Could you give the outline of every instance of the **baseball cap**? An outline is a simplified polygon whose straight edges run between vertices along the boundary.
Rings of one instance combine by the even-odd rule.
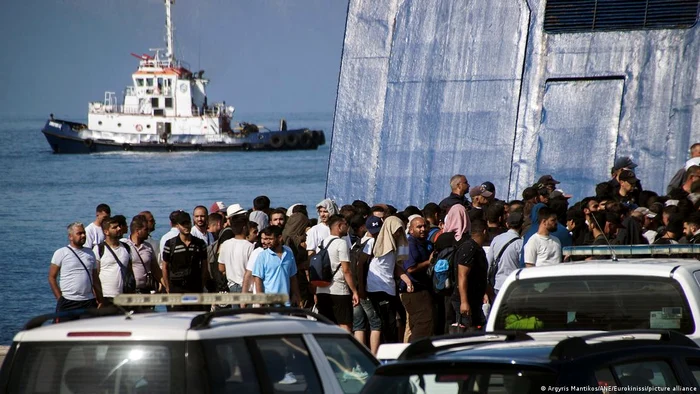
[[[493,194],[492,192],[488,191],[486,187],[483,185],[479,185],[481,186],[476,186],[471,189],[469,194],[472,198],[478,196],[482,196],[487,198],[492,196]]]
[[[219,201],[217,201],[212,204],[209,210],[210,213],[216,213],[220,211],[226,211],[226,206],[223,202]]]
[[[550,193],[549,198],[552,199],[560,197],[565,197],[563,198],[569,199],[574,196],[570,195],[572,194],[567,194],[561,189],[557,189]]]
[[[634,210],[634,211],[650,218],[655,218],[657,214],[645,207],[639,207]]]
[[[612,170],[615,171],[622,169],[622,168],[633,169],[637,167],[637,164],[633,162],[631,158],[628,156],[622,156],[615,160]]]
[[[620,181],[626,181],[633,184],[637,182],[637,179],[633,171],[629,170],[630,169],[625,169],[620,173],[618,177]]]
[[[522,213],[520,212],[513,212],[508,215],[507,224],[511,226],[516,227],[522,225],[524,222],[524,218]]]
[[[481,186],[485,187],[488,191],[495,194],[495,186],[492,182],[486,181],[481,184]]]
[[[369,216],[365,222],[365,226],[368,232],[374,236],[374,235],[378,234],[381,228],[383,223],[382,219],[375,216]]]
[[[248,212],[246,210],[242,208],[240,204],[231,204],[227,209],[227,217],[230,217],[241,214]]]
[[[560,182],[554,179],[552,175],[544,175],[540,177],[537,183],[544,184],[544,185],[551,184],[559,184]]]

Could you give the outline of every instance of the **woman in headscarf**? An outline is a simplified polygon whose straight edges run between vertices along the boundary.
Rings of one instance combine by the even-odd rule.
[[[450,209],[445,217],[444,226],[442,233],[436,240],[434,256],[438,256],[442,250],[452,247],[457,247],[470,238],[471,226],[471,222],[464,206],[460,204],[455,204]],[[434,334],[439,335],[446,334],[452,324],[455,320],[455,313],[451,301],[451,294],[434,294],[435,317]]]
[[[380,316],[382,323],[382,335],[385,343],[394,343],[399,342],[399,336],[396,315],[403,307],[397,294],[396,278],[400,278],[406,285],[409,292],[413,291],[412,282],[402,268],[402,263],[408,256],[408,244],[402,220],[397,217],[393,216],[385,220],[377,236],[373,249],[373,257],[370,263],[367,275],[366,284],[367,295],[373,306]]]
[[[297,279],[300,291],[301,301],[301,307],[309,309],[313,307],[313,293],[309,290],[308,273],[308,255],[306,249],[306,233],[310,225],[309,219],[302,213],[298,212],[291,215],[288,219],[282,233],[283,244],[287,246],[292,250],[297,266]]]

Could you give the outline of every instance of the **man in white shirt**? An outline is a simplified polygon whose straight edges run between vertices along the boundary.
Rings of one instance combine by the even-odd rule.
[[[105,238],[101,225],[103,221],[111,216],[111,208],[106,204],[99,204],[96,208],[96,217],[95,221],[91,223],[85,228],[86,238],[85,243],[83,247],[87,248],[92,249],[93,246],[103,242]]]
[[[103,220],[102,228],[105,235],[105,241],[93,247],[93,252],[96,258],[97,266],[103,294],[105,302],[111,302],[116,295],[123,293],[124,279],[122,268],[133,272],[131,266],[130,249],[120,241],[121,235],[121,230],[119,222],[111,218]]]
[[[546,207],[542,207],[538,213],[538,231],[530,237],[525,246],[524,253],[524,259],[526,267],[533,267],[559,264],[562,260],[562,247],[558,238],[549,233],[557,230],[557,217],[556,212]]]
[[[161,237],[159,244],[159,250],[162,251],[164,250],[165,243],[169,240],[179,235],[179,231],[177,227],[176,221],[181,210],[173,211],[169,216],[170,223],[171,229]],[[159,263],[162,269],[162,253],[161,252],[158,257]]]
[[[195,207],[193,211],[193,226],[191,232],[192,235],[204,241],[207,246],[211,245],[214,241],[213,236],[209,234],[207,226],[208,218],[208,211],[206,207],[200,205]]]
[[[327,221],[330,233],[328,237],[322,241],[322,245],[327,249],[330,262],[331,271],[334,273],[330,287],[316,287],[318,313],[333,321],[341,327],[352,333],[353,313],[353,307],[359,304],[359,296],[355,286],[350,265],[349,249],[346,241],[341,238],[347,235],[348,225],[343,215],[336,214],[329,217]]]
[[[224,242],[219,250],[218,265],[219,271],[226,275],[228,283],[229,289],[231,293],[242,293],[245,274],[246,269],[246,265],[254,248],[252,243],[246,240],[247,228],[247,222],[245,218],[232,221],[231,228],[235,237]]]
[[[59,249],[55,252],[51,260],[48,280],[52,291],[57,301],[56,312],[71,310],[94,308],[99,307],[103,302],[99,275],[96,267],[94,253],[89,249],[83,247],[86,238],[85,229],[82,223],[76,222],[67,226],[68,232],[69,245]],[[61,317],[60,321],[74,320],[79,317]],[[60,275],[60,286],[58,279]]]
[[[318,224],[312,227],[307,233],[306,249],[310,257],[311,256],[318,252],[318,247],[323,240],[330,236],[330,230],[326,223],[331,215],[339,214],[338,207],[331,199],[324,199],[316,205],[318,216]]]

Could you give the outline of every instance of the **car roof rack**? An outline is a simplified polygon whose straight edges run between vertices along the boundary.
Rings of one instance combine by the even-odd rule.
[[[289,301],[289,295],[284,293],[260,293],[256,294],[250,293],[187,293],[179,294],[171,293],[169,294],[121,294],[114,297],[113,304],[124,307],[165,305],[215,305],[244,304],[283,305]]]
[[[594,351],[614,350],[629,345],[629,340],[641,341],[645,341],[649,344],[656,345],[693,347],[698,349],[698,344],[688,337],[676,331],[670,330],[643,330],[629,330],[609,331],[587,335],[568,338],[561,341],[553,348],[549,358],[553,360],[558,360],[573,359],[590,354]],[[590,344],[586,341],[610,337],[621,337],[623,338],[612,341],[605,341],[594,344]],[[658,334],[660,339],[639,338],[636,336],[645,335],[653,335]],[[636,344],[641,345],[638,341]]]
[[[691,244],[677,245],[614,245],[582,246],[566,247],[562,248],[562,255],[587,256],[608,256],[612,254],[617,256],[634,255],[655,255],[662,256],[685,255],[700,255],[700,245]]]
[[[126,311],[120,307],[111,305],[106,307],[100,308],[79,309],[50,313],[37,316],[31,319],[23,326],[23,330],[30,330],[42,326],[48,321],[55,321],[56,318],[74,318],[83,319],[107,316],[122,315],[130,316],[130,312]]]
[[[190,329],[197,330],[209,328],[209,325],[212,320],[217,317],[241,315],[242,314],[276,314],[303,317],[312,317],[317,321],[332,325],[336,324],[327,318],[316,313],[299,308],[281,307],[261,307],[257,308],[223,309],[198,315],[191,320]]]
[[[517,342],[535,340],[523,331],[496,331],[486,332],[480,331],[478,332],[468,332],[460,334],[449,335],[425,338],[417,341],[408,346],[399,356],[397,360],[409,360],[436,353],[436,352],[466,345],[474,345],[497,342],[494,337],[504,336],[503,342]],[[435,346],[435,342],[448,340],[449,343]],[[470,340],[478,337],[483,337],[483,340]]]

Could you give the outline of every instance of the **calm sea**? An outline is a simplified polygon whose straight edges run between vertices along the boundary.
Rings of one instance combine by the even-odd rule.
[[[333,113],[285,115],[290,128],[304,127],[326,131],[327,144],[313,151],[264,152],[182,153],[114,153],[83,155],[54,155],[40,130],[45,122],[44,117],[9,119],[0,119],[0,238],[4,243],[0,250],[0,344],[9,344],[17,331],[33,316],[54,311],[55,301],[46,279],[53,251],[67,244],[66,224],[79,220],[87,224],[94,220],[95,205],[105,202],[111,206],[113,214],[122,214],[129,218],[143,210],[151,210],[157,221],[154,238],[158,238],[169,229],[168,216],[171,211],[181,209],[191,212],[195,205],[209,206],[217,200],[226,204],[239,203],[249,209],[255,196],[264,195],[270,197],[273,207],[302,203],[312,207],[324,197]],[[271,112],[236,118],[276,129],[280,116]]]

